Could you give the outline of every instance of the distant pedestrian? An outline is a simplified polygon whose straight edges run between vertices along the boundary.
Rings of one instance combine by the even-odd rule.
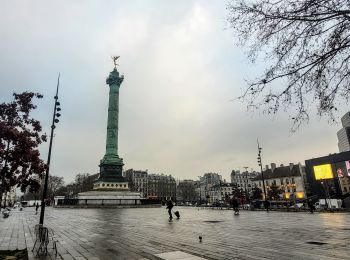
[[[231,202],[234,212],[235,215],[238,215],[239,213],[239,204],[238,200],[234,197],[233,197]]]
[[[264,203],[265,209],[268,211],[270,208],[270,202],[267,200],[265,200]],[[289,207],[289,204],[287,204],[287,207]]]
[[[167,206],[166,208],[168,209],[169,219],[171,220],[173,218],[172,215],[172,209],[174,205],[173,204],[172,200],[170,199],[169,199],[166,204]]]
[[[308,208],[309,206],[310,213],[313,213],[315,211],[315,207],[311,199],[310,198],[307,202]]]
[[[36,206],[36,215],[38,212],[39,205],[37,201]]]

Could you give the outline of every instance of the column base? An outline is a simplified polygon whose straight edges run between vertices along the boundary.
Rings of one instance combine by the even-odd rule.
[[[128,182],[121,182],[107,181],[102,180],[104,179],[99,180],[99,179],[94,183],[93,190],[100,191],[129,191]]]

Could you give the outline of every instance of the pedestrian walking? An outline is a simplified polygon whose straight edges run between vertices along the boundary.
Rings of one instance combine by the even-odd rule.
[[[173,218],[172,215],[172,209],[174,205],[173,204],[172,200],[170,199],[169,199],[166,204],[167,205],[166,209],[168,209],[169,219],[171,220]]]
[[[239,213],[239,204],[238,200],[234,197],[233,197],[231,202],[234,212],[235,215],[238,215]]]
[[[36,206],[36,215],[38,212],[39,205],[37,201]]]
[[[267,200],[265,200],[264,203],[265,209],[268,211],[270,208],[270,202]],[[289,207],[289,204],[287,204],[287,207]]]
[[[315,207],[311,199],[310,198],[307,202],[308,208],[309,206],[310,213],[313,213],[315,211]]]

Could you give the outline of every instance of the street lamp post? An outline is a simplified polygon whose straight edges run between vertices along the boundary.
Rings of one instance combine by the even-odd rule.
[[[330,208],[332,207],[328,205],[328,201],[327,201],[329,198],[329,191],[328,184],[326,179],[322,179],[324,180],[321,180],[321,184],[322,184],[325,191],[325,206],[327,210]]]
[[[258,141],[258,163],[260,167],[261,171],[262,180],[263,184],[264,195],[265,199],[265,207],[267,212],[269,211],[267,201],[266,191],[265,184],[264,176],[263,172],[261,156],[261,152],[262,148],[260,146]]]
[[[175,179],[175,202],[177,206],[177,183]]]
[[[199,199],[200,207],[202,203],[201,200],[201,176],[198,176],[199,180]]]
[[[249,191],[247,191],[247,188],[248,178],[249,180],[248,176],[249,174],[247,170],[250,167],[244,166],[246,167],[242,167],[245,169],[245,178],[244,180],[244,175],[242,176],[243,178],[245,193],[245,203],[247,203],[247,201],[250,205]]]
[[[55,123],[58,123],[59,121],[60,120],[55,117],[61,117],[60,113],[57,113],[61,110],[60,107],[59,108],[60,104],[58,100],[59,80],[60,76],[59,74],[57,85],[56,94],[54,98],[55,100],[53,116],[51,128],[51,132],[49,148],[47,163],[47,165],[45,177],[43,191],[41,202],[41,206],[40,219],[39,224],[43,225],[44,220],[45,206],[45,200],[47,196],[47,190],[49,173],[51,154],[53,139],[54,131],[55,127]]]

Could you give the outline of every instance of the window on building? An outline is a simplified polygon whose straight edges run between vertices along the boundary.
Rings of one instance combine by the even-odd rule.
[[[276,180],[273,180],[273,185],[275,185],[276,187],[277,183],[276,185]]]
[[[292,185],[293,184],[295,184],[295,181],[293,177],[291,180]]]
[[[283,179],[282,177],[280,180],[281,185],[283,185],[284,184]]]
[[[290,179],[286,178],[286,184],[289,184],[289,180]]]

